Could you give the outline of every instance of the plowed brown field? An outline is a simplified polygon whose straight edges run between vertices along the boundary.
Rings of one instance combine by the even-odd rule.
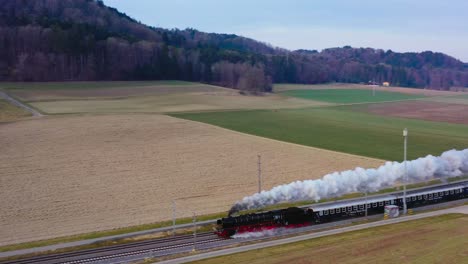
[[[468,124],[468,105],[460,104],[453,104],[433,102],[423,101],[407,101],[405,102],[384,103],[378,104],[371,104],[367,105],[367,112],[380,115],[427,120],[430,121],[445,122],[463,124]]]
[[[171,218],[171,200],[175,198],[179,217],[191,215],[193,211],[199,214],[204,214],[225,211],[237,200],[257,191],[257,154],[262,154],[264,189],[296,180],[317,178],[329,172],[353,168],[357,166],[372,167],[380,165],[383,161],[295,145],[229,131],[208,125],[161,115],[141,115],[67,116],[0,124],[0,245],[36,240],[160,221]]]

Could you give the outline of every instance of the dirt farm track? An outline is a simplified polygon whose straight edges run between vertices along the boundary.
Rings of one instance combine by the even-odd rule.
[[[135,115],[59,116],[0,124],[0,243],[2,245],[161,221],[171,218],[171,200],[175,198],[178,209],[178,216],[190,216],[194,212],[204,214],[225,211],[237,200],[256,191],[257,175],[257,154],[262,154],[263,161],[264,189],[296,180],[316,178],[333,171],[353,168],[357,166],[376,167],[383,161],[294,145],[229,131],[208,125],[161,115],[133,114]]]

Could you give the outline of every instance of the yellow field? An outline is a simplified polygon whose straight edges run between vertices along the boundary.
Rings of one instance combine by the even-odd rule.
[[[375,167],[381,165],[382,161],[295,145],[238,133],[208,125],[161,115],[122,115],[68,116],[47,117],[11,123],[0,124],[0,161],[0,241],[2,245],[161,221],[171,218],[171,200],[175,198],[178,210],[178,217],[219,212],[227,211],[234,202],[257,191],[257,153],[262,155],[264,189],[296,180],[317,178],[327,173],[357,167]]]
[[[162,95],[156,96],[132,97],[121,99],[72,100],[62,101],[34,102],[29,104],[49,114],[74,113],[156,113],[179,112],[202,111],[252,109],[267,109],[296,108],[328,105],[330,104],[286,97],[272,94],[261,96],[247,96],[241,95],[236,92],[230,92],[187,93]]]
[[[154,113],[198,111],[261,109],[295,108],[331,105],[327,103],[288,97],[269,93],[259,96],[241,95],[238,90],[229,89],[217,86],[198,83],[180,82],[131,82],[77,83],[27,84],[0,84],[8,89],[9,93],[48,114],[81,113]]]

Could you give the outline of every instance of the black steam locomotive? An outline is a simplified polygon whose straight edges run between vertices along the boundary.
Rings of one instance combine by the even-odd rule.
[[[290,208],[259,213],[255,213],[232,217],[231,216],[217,220],[217,234],[222,237],[230,237],[237,233],[253,232],[260,231],[282,227],[297,227],[309,225],[316,222],[317,215],[309,208],[290,207]]]
[[[397,192],[388,194],[370,196],[367,198],[359,198],[332,202],[322,203],[302,208],[292,207],[290,208],[259,213],[248,214],[237,216],[231,216],[217,220],[217,235],[224,237],[230,237],[236,233],[253,232],[283,227],[297,227],[326,222],[341,220],[349,218],[375,214],[383,214],[386,205],[395,205],[402,209],[403,207],[403,192]],[[438,203],[468,198],[468,181],[464,181],[421,188],[408,191],[406,198],[407,208],[413,208]]]

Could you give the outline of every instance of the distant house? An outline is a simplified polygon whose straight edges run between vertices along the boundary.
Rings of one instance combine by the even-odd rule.
[[[382,86],[387,87],[391,86],[390,85],[390,83],[388,82],[384,82],[383,81]]]

